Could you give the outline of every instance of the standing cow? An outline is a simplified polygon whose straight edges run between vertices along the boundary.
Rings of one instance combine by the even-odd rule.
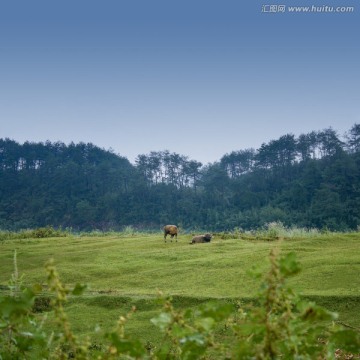
[[[205,243],[210,242],[212,238],[212,234],[206,233],[207,234],[195,236],[190,243],[190,244],[201,243]]]
[[[177,238],[178,230],[177,226],[173,225],[167,225],[163,227],[164,231],[164,240],[166,243],[166,239],[167,235],[171,235],[171,242],[174,236],[175,236],[177,243]]]

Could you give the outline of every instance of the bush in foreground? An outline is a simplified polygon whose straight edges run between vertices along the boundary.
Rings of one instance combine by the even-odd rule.
[[[50,307],[47,300],[44,304],[38,300],[42,291],[41,286],[23,287],[22,280],[18,275],[16,263],[16,252],[14,258],[14,273],[9,285],[10,293],[5,296],[0,296],[0,359],[42,358],[47,359],[123,359],[295,359],[326,359],[335,358],[344,359],[360,351],[360,337],[358,331],[335,324],[336,314],[328,311],[312,302],[304,302],[287,284],[286,279],[301,271],[293,253],[280,257],[274,249],[270,254],[270,268],[264,279],[259,295],[255,302],[249,305],[222,303],[207,303],[195,309],[176,310],[171,299],[160,294],[159,299],[162,304],[162,309],[151,321],[164,336],[159,344],[143,343],[141,339],[127,335],[126,326],[136,308],[126,315],[121,315],[111,332],[99,336],[99,343],[90,343],[88,339],[75,335],[69,322],[64,307],[69,295],[81,295],[85,287],[77,284],[72,290],[65,287],[60,280],[54,265],[50,260],[46,266],[48,287],[52,294],[50,306],[55,316],[57,328],[49,334],[45,332],[43,325],[47,318],[40,313]]]

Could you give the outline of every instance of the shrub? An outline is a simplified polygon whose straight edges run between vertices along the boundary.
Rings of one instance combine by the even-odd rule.
[[[44,227],[31,230],[24,230],[16,232],[6,231],[0,231],[0,240],[4,240],[25,239],[38,238],[61,237],[65,237],[70,235],[69,231],[65,231],[61,229],[57,229],[57,230],[50,226],[46,226],[48,227]]]

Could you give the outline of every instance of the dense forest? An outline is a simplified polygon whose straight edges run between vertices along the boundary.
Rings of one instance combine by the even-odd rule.
[[[90,144],[83,143],[66,145],[60,142],[31,143],[20,144],[10,139],[0,139],[0,229],[16,230],[49,225],[80,230],[118,230],[127,225],[145,229],[158,229],[166,223],[175,223],[186,229],[228,230],[233,228],[254,229],[273,221],[280,221],[289,226],[325,228],[336,230],[356,229],[360,224],[360,124],[355,124],[342,138],[331,128],[296,136],[288,134],[264,144],[258,149],[243,149],[226,154],[217,162],[205,165],[180,154],[162,151],[139,155],[133,165],[124,157]]]

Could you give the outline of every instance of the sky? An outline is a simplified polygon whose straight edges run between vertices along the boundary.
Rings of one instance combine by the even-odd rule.
[[[110,149],[134,162],[137,155],[166,149],[187,156],[204,164],[220,160],[223,155],[235,150],[254,148],[288,133],[297,135],[331,127],[342,135],[360,120],[360,2],[352,0],[326,1],[236,0],[26,0],[1,0],[0,5],[0,138],[9,138],[19,142],[60,141],[66,143],[90,142],[102,148]],[[312,11],[293,12],[291,6],[310,7]],[[341,7],[354,7],[348,12],[335,12]]]

